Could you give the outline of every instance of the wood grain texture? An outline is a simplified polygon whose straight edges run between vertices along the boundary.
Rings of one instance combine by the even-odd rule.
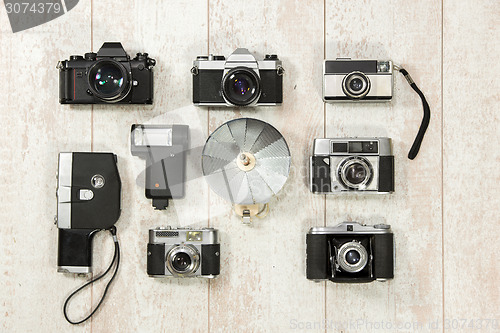
[[[385,136],[392,138],[395,158],[395,193],[390,195],[346,196],[328,196],[326,206],[326,224],[335,225],[343,221],[357,221],[368,224],[386,223],[391,225],[395,236],[396,250],[395,279],[384,283],[375,282],[367,285],[352,285],[328,284],[326,297],[327,321],[335,327],[344,328],[346,332],[367,332],[384,331],[383,323],[400,331],[431,331],[427,324],[442,319],[442,313],[441,184],[441,56],[441,9],[439,1],[395,1],[389,0],[371,4],[367,2],[326,1],[326,58],[349,57],[356,59],[390,59],[406,68],[425,94],[432,110],[432,118],[418,157],[412,162],[406,157],[418,130],[422,117],[421,101],[399,73],[395,73],[394,99],[389,103],[349,104],[331,104],[326,106],[326,137],[356,137]]]
[[[0,119],[4,133],[0,137],[0,332],[282,332],[286,331],[329,332],[496,332],[500,317],[499,250],[499,151],[498,111],[499,94],[498,65],[494,56],[500,52],[498,27],[500,8],[495,2],[382,0],[377,2],[332,0],[230,2],[221,0],[125,0],[120,2],[83,0],[66,15],[38,27],[12,34],[5,9],[0,8]],[[122,254],[120,271],[103,307],[90,322],[75,328],[65,322],[61,312],[64,298],[87,279],[56,273],[57,227],[51,223],[57,207],[55,198],[57,155],[60,151],[91,151],[111,151],[118,155],[118,165],[122,181],[122,215],[117,225]],[[211,191],[202,176],[200,158],[205,139],[221,124],[237,117],[254,117],[270,123],[284,135],[292,154],[292,171],[284,188],[271,203],[270,215],[249,227],[241,224],[229,204]],[[155,70],[155,103],[151,106],[59,106],[56,62],[75,54],[98,50],[105,41],[121,41],[129,55],[145,51],[158,61]],[[344,220],[391,224],[396,237],[396,278],[390,282],[355,285],[309,282],[305,277],[305,236],[310,227],[340,223]],[[308,191],[308,162],[314,137],[390,136],[396,158],[396,193],[386,196],[315,197]],[[195,56],[210,53],[228,56],[236,47],[246,47],[260,59],[267,53],[277,53],[285,68],[283,106],[249,109],[209,109],[192,106],[190,69]],[[394,99],[387,104],[322,104],[322,61],[324,57],[383,58],[405,66],[429,101],[433,116],[418,157],[413,162],[406,158],[423,116],[420,101],[401,75],[396,73]],[[191,150],[188,156],[186,198],[173,201],[166,212],[154,211],[144,193],[144,161],[130,154],[130,127],[133,123],[190,125]],[[221,275],[216,279],[151,279],[146,274],[146,247],[149,229],[161,225],[219,228],[221,235]],[[110,263],[113,246],[109,236],[101,232],[94,240],[94,272],[99,273]],[[97,304],[104,285],[99,283],[73,301],[70,315],[76,319]]]
[[[283,79],[284,103],[278,107],[263,107],[252,109],[210,109],[210,132],[228,120],[240,117],[254,117],[270,123],[280,131],[290,147],[292,159],[292,171],[286,184],[277,197],[270,202],[270,214],[264,220],[255,219],[252,227],[242,225],[241,221],[231,210],[231,205],[211,191],[210,195],[210,225],[224,232],[221,244],[222,259],[221,276],[210,284],[210,332],[255,331],[279,332],[293,328],[303,321],[322,321],[324,317],[324,285],[311,282],[305,279],[305,234],[311,226],[323,224],[324,200],[311,194],[307,187],[307,160],[313,138],[323,134],[323,107],[320,95],[321,62],[323,57],[323,5],[321,1],[262,1],[240,2],[237,6],[227,1],[210,1],[210,33],[209,37],[210,53],[228,56],[238,47],[247,48],[261,60],[266,53],[277,54],[283,62],[286,72]]]
[[[42,327],[46,332],[66,331],[90,332],[90,323],[77,327],[70,327],[64,320],[62,313],[63,300],[78,286],[83,283],[84,279],[65,274],[57,273],[57,227],[53,224],[56,211],[56,175],[59,151],[90,150],[90,106],[83,106],[72,110],[58,103],[58,79],[57,62],[67,58],[78,50],[88,49],[90,45],[90,4],[83,3],[70,12],[82,19],[76,22],[68,14],[33,29],[13,34],[2,3],[0,10],[0,117],[3,133],[0,137],[0,200],[1,204],[0,215],[0,332],[39,332]],[[69,314],[72,318],[77,318],[90,308],[91,294],[89,290],[72,303]]]
[[[169,2],[132,0],[112,3],[93,1],[93,47],[95,51],[106,41],[121,41],[127,52],[133,56],[138,52],[146,52],[158,62],[154,69],[155,97],[153,106],[126,105],[122,106],[95,106],[93,117],[93,147],[95,151],[112,151],[118,155],[118,162],[122,180],[122,215],[117,226],[121,243],[123,263],[107,304],[93,321],[93,332],[126,331],[206,331],[208,324],[208,281],[201,279],[150,279],[146,273],[146,250],[149,229],[164,225],[203,227],[207,226],[208,210],[207,188],[200,169],[200,148],[206,139],[207,115],[192,105],[190,69],[195,56],[207,52],[207,1],[183,1]],[[130,154],[130,128],[133,123],[162,124],[185,124],[190,126],[192,149],[188,157],[186,199],[171,201],[167,211],[155,211],[144,194],[144,175],[145,161]],[[102,235],[95,243],[100,255],[113,253],[109,237]],[[100,261],[103,268],[110,258]],[[102,286],[93,289],[102,291]],[[97,297],[93,297],[94,303],[98,301]],[[111,20],[109,13],[114,13]]]
[[[500,285],[498,281],[500,261],[499,239],[500,215],[499,167],[500,161],[500,138],[499,123],[500,81],[495,73],[500,71],[498,61],[489,55],[500,53],[499,31],[500,9],[498,3],[461,1],[460,6],[446,0],[444,4],[444,65],[443,69],[444,165],[443,171],[444,179],[443,221],[445,258],[444,263],[444,317],[448,332],[468,332],[472,331],[495,332],[500,331]]]

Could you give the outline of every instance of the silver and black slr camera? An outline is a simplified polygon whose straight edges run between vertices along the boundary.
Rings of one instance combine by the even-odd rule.
[[[276,55],[266,55],[263,61],[257,61],[253,55],[246,49],[238,48],[228,57],[211,55],[207,56],[198,56],[191,70],[193,77],[193,104],[200,106],[274,106],[282,103],[282,83],[284,71],[282,63]]]
[[[152,277],[200,277],[213,278],[220,274],[220,246],[218,238],[218,230],[211,228],[195,229],[185,228],[157,227],[159,228],[149,230],[149,242],[147,248],[147,274]]]
[[[310,191],[319,194],[332,194],[345,192],[370,193],[389,193],[394,191],[394,157],[392,153],[391,138],[326,138],[314,140],[313,155],[310,159]]]
[[[315,281],[326,280],[342,283],[362,283],[376,280],[383,281],[394,278],[394,241],[390,226],[385,224],[371,225],[364,225],[357,222],[344,222],[334,227],[312,227],[306,237],[307,248],[306,271],[307,278]]]
[[[150,58],[147,53],[138,53],[132,60],[119,42],[108,42],[103,44],[97,53],[87,53],[83,56],[77,55],[70,56],[69,60],[60,61],[57,67],[59,71],[59,99],[61,104],[104,104],[108,103],[131,104],[153,104],[153,71],[156,61]]]
[[[323,71],[323,97],[325,102],[338,102],[361,101],[369,102],[386,101],[391,100],[393,93],[393,66],[392,61],[364,60],[353,60],[349,58],[338,58],[335,60],[325,60]]]

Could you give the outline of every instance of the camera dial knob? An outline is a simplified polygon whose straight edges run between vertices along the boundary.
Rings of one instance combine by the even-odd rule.
[[[278,56],[275,54],[266,54],[264,60],[278,60]]]
[[[378,224],[373,226],[375,227],[373,228],[378,229],[390,229],[390,225],[384,224]]]
[[[84,58],[82,56],[78,55],[71,55],[70,58],[70,60],[83,60]]]
[[[88,60],[92,61],[96,59],[97,54],[93,52],[88,52],[90,53],[85,53],[84,59],[85,58],[87,60]]]
[[[146,60],[148,57],[148,53],[137,53],[136,56],[136,58],[134,59],[139,60]]]

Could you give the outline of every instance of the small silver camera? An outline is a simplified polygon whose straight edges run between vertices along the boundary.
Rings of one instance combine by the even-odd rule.
[[[213,278],[220,274],[220,246],[218,238],[218,230],[211,228],[194,229],[186,228],[181,228],[173,229],[168,226],[149,230],[149,241],[147,249],[147,274],[152,277],[198,277]]]
[[[321,194],[327,194],[347,192],[389,193],[394,191],[394,157],[392,153],[391,138],[327,138],[327,139],[314,139],[313,155],[310,159],[310,192]]]
[[[354,101],[377,102],[388,101],[392,99],[393,91],[393,65],[392,61],[388,60],[381,61],[377,60],[353,60],[349,58],[338,58],[335,60],[325,60],[323,70],[323,98],[325,102],[350,102]]]

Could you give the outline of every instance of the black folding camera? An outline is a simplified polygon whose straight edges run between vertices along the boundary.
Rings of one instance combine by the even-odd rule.
[[[257,61],[253,55],[245,48],[237,48],[227,59],[223,56],[198,56],[191,71],[193,75],[193,104],[200,106],[271,106],[281,104],[283,99],[282,90],[282,76],[284,72],[281,62],[276,55],[266,55],[263,61]]]
[[[104,104],[109,103],[132,104],[153,104],[153,68],[157,62],[153,59],[149,58],[147,53],[137,53],[136,57],[131,60],[119,42],[106,42],[97,53],[87,53],[83,56],[77,55],[72,55],[69,60],[60,61],[58,65],[59,73],[59,99],[61,104]]]
[[[313,155],[310,160],[310,192],[321,194],[356,193],[389,193],[394,191],[394,157],[392,153],[391,138],[326,138],[314,140]]]
[[[116,155],[111,153],[69,152],[59,154],[58,182],[57,193],[58,204],[57,209],[57,225],[59,229],[58,246],[58,271],[62,272],[86,274],[91,272],[92,262],[92,239],[96,232],[112,227],[119,218],[121,210],[120,206],[121,184],[116,162]]]
[[[362,283],[376,280],[383,281],[394,278],[394,239],[389,225],[383,224],[370,226],[361,224],[357,222],[344,222],[334,227],[315,227],[310,230],[306,237],[307,248],[306,271],[307,278],[315,281],[326,280],[342,283]]]
[[[147,274],[152,277],[198,277],[213,278],[219,275],[220,269],[220,246],[218,238],[218,230],[211,228],[196,229],[184,228],[173,229],[169,227],[160,227],[149,230],[149,239],[147,257]]]

